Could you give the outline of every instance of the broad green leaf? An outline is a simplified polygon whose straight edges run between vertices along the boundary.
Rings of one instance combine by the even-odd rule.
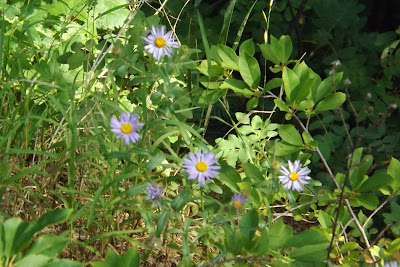
[[[394,191],[398,191],[400,188],[400,161],[392,157],[389,165],[387,169],[387,173],[391,176],[392,176],[393,180],[391,184],[390,184],[392,188]]]
[[[50,211],[40,217],[40,219],[30,224],[23,232],[19,233],[18,238],[15,243],[15,249],[14,253],[18,253],[27,247],[33,238],[36,233],[42,230],[47,226],[54,224],[57,224],[63,222],[68,219],[74,209],[56,209],[51,211]]]
[[[357,195],[356,198],[352,199],[349,199],[351,206],[356,207],[362,206],[369,210],[373,210],[376,209],[376,208],[379,203],[379,201],[376,195],[374,194],[360,194],[362,195]]]
[[[109,248],[108,248],[105,260],[102,263],[101,261],[91,262],[91,265],[94,267],[106,267],[115,266],[119,266],[120,256],[113,250]]]
[[[308,96],[315,81],[314,79],[306,79],[308,80],[300,81],[300,84],[291,91],[290,99],[293,101],[299,102],[304,101],[307,96]]]
[[[238,187],[238,183],[242,182],[241,181],[240,175],[238,173],[235,168],[232,167],[226,164],[221,163],[221,167],[220,174],[217,178],[220,182],[224,184],[228,187],[233,191],[239,193],[240,193],[240,188]]]
[[[250,90],[249,90],[247,85],[242,81],[231,78],[228,78],[230,79],[226,79],[220,86],[220,89],[230,89],[234,91],[237,95],[243,95],[247,98],[250,98],[253,94],[254,93]]]
[[[238,57],[233,49],[227,46],[223,45],[218,45],[217,52],[222,61],[221,64],[222,67],[228,69],[236,70],[239,71],[239,67],[238,65],[239,61],[239,57]]]
[[[268,239],[270,249],[281,249],[285,246],[288,241],[292,239],[293,233],[292,228],[284,224],[282,219],[280,219],[270,226],[269,233],[269,241]]]
[[[327,229],[331,227],[332,225],[332,219],[325,211],[321,210],[320,209],[316,215],[316,216],[320,224],[323,229]]]
[[[33,267],[31,266],[40,267],[47,267],[50,262],[52,259],[53,258],[43,255],[39,255],[33,254],[35,255],[30,255],[26,257],[24,257],[19,261],[14,263],[16,264],[12,266],[25,267]]]
[[[244,215],[240,221],[239,223],[239,227],[241,232],[243,244],[244,247],[252,247],[253,245],[251,241],[255,233],[258,228],[258,224],[259,218],[257,211],[253,209],[244,214]]]
[[[268,251],[269,247],[269,234],[267,229],[263,229],[261,232],[261,234],[258,238],[255,245],[255,250],[257,255],[259,256],[263,256]]]
[[[323,98],[329,95],[333,92],[333,87],[338,85],[341,80],[343,76],[343,72],[338,72],[340,73],[336,73],[333,75],[328,77],[321,82],[317,88],[312,87],[314,91],[312,93],[312,99],[315,103],[319,101]]]
[[[170,214],[168,210],[166,209],[164,209],[161,214],[158,220],[157,226],[156,233],[155,232],[156,237],[160,238],[161,234],[164,230],[168,222]]]
[[[116,0],[112,1],[104,0],[97,0],[95,11],[95,15],[97,18],[95,22],[96,24],[96,28],[105,29],[112,29],[116,27],[121,27],[127,18],[130,12],[127,8],[128,4],[123,0]]]
[[[254,89],[258,88],[259,83],[260,81],[261,73],[260,68],[256,59],[247,53],[242,53],[239,57],[239,67],[240,73],[243,79],[250,88]]]
[[[250,56],[254,56],[255,50],[254,46],[253,39],[248,39],[241,44],[239,48],[239,55],[240,55],[247,52]]]
[[[258,105],[258,98],[256,97],[252,97],[246,104],[246,110],[249,111],[257,107]]]
[[[214,61],[211,61],[211,70],[209,71],[207,60],[203,60],[197,68],[201,73],[211,78],[216,77],[218,77],[223,74],[224,70],[224,69],[217,65],[218,64]]]
[[[291,124],[286,124],[282,125],[279,125],[278,128],[278,132],[283,141],[284,141],[289,144],[297,146],[302,146],[303,144],[303,142],[301,136],[296,128]]]
[[[378,190],[382,187],[391,184],[391,183],[393,179],[389,174],[381,172],[382,173],[376,173],[372,176],[370,177],[356,189],[356,191],[362,193],[370,191]]]
[[[281,36],[279,40],[274,37],[271,34],[270,40],[270,44],[263,44],[259,45],[260,48],[263,55],[265,59],[269,60],[275,64],[278,65],[281,63],[285,63],[289,60],[292,50],[292,44],[289,36]]]
[[[340,92],[337,92],[328,96],[320,102],[317,105],[315,109],[315,110],[322,111],[332,110],[337,108],[341,106],[345,101],[346,100],[346,96],[344,93]]]
[[[236,111],[235,116],[238,122],[240,122],[242,124],[250,124],[250,120],[249,115],[248,117],[246,113],[239,112],[237,112]]]
[[[54,258],[58,256],[65,248],[67,246],[69,242],[68,238],[63,237],[54,235],[43,235],[45,236],[41,236],[36,240],[34,242],[25,255],[25,256],[30,255],[39,254]]]
[[[244,163],[241,165],[244,170],[246,177],[251,179],[255,182],[261,182],[265,180],[262,174],[258,168],[254,165],[250,163]]]
[[[356,242],[355,242],[349,241],[351,242],[348,242],[342,245],[340,249],[340,252],[343,254],[350,251],[357,249],[359,246],[360,245]]]
[[[276,88],[280,87],[283,83],[283,80],[280,78],[274,78],[270,80],[269,80],[266,85],[264,89],[265,92],[270,90]]]
[[[132,246],[131,248],[122,255],[119,265],[120,266],[139,267],[140,265],[140,256],[138,250],[134,247]]]
[[[282,111],[289,112],[289,107],[280,99],[274,99],[274,102],[277,107]]]
[[[300,84],[300,80],[296,73],[292,70],[287,67],[286,66],[283,70],[282,79],[284,84],[284,88],[287,99],[292,101],[295,99],[291,99],[291,96],[294,89]]]
[[[329,245],[329,239],[322,232],[315,230],[307,230],[295,236],[286,244],[287,247],[291,247],[294,249],[290,253],[290,257],[299,260],[307,261],[311,261],[320,260],[326,257],[326,251]]]
[[[26,229],[29,225],[28,223],[19,218],[10,218],[3,223],[4,231],[4,255],[9,258],[16,254],[24,249],[25,248],[20,248],[17,243],[21,235]]]
[[[274,155],[278,156],[282,156],[286,155],[291,154],[299,150],[299,146],[295,146],[281,142],[277,142],[276,145],[269,150],[270,153],[274,153]]]

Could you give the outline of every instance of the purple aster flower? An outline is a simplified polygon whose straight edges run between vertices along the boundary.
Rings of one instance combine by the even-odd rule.
[[[138,117],[138,115],[129,113],[130,112],[122,112],[120,115],[120,120],[118,120],[114,117],[112,117],[110,123],[111,127],[111,131],[116,134],[117,134],[117,138],[121,138],[125,141],[125,145],[128,145],[131,140],[133,144],[134,143],[142,137],[136,132],[145,124],[141,123],[137,123]]]
[[[158,29],[152,26],[152,30],[146,37],[142,37],[146,43],[144,48],[146,52],[151,53],[158,62],[163,56],[165,53],[169,57],[171,57],[172,53],[171,47],[178,48],[180,47],[176,42],[175,38],[172,37],[172,31],[165,32],[165,25]]]
[[[398,265],[399,267],[398,262],[394,261],[390,262],[389,262],[384,265],[384,267],[398,267]]]
[[[148,200],[153,200],[153,204],[151,205],[157,204],[161,209],[161,204],[159,201],[160,197],[161,199],[163,195],[162,196],[163,187],[161,187],[161,189],[154,183],[149,183],[147,187],[148,194],[147,199]]]
[[[232,198],[233,205],[236,210],[238,210],[242,207],[243,207],[246,201],[246,200],[245,196],[241,194],[235,193],[233,197]]]
[[[296,160],[293,165],[292,161],[288,161],[289,169],[289,170],[282,165],[281,168],[280,172],[284,174],[285,175],[279,176],[280,181],[283,183],[285,188],[293,190],[296,190],[300,192],[303,190],[302,184],[307,184],[310,182],[306,181],[311,179],[312,178],[307,175],[311,172],[307,167],[302,168],[302,163],[301,165],[300,160]]]
[[[214,164],[218,161],[213,153],[209,152],[204,152],[203,155],[199,149],[196,154],[189,152],[189,158],[184,159],[183,167],[183,171],[189,174],[188,179],[198,179],[200,187],[201,186],[205,185],[205,179],[210,180],[210,178],[215,178],[219,173],[218,171],[221,167]]]

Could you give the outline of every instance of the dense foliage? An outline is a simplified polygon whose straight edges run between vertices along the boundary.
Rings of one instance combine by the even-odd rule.
[[[400,126],[398,122],[400,99],[400,16],[392,13],[392,20],[380,28],[371,23],[371,15],[381,15],[372,4],[357,0],[204,1],[60,0],[0,0],[1,23],[0,28],[0,169],[0,266],[7,266],[171,266],[390,266],[396,266],[400,259]]]

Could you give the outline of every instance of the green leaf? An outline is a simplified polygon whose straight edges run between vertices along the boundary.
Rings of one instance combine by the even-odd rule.
[[[392,157],[390,163],[388,167],[387,172],[393,179],[391,184],[390,184],[392,188],[394,191],[398,191],[400,188],[400,161]]]
[[[108,248],[105,260],[102,263],[101,261],[91,262],[91,265],[94,267],[106,267],[115,266],[119,266],[120,256],[113,250],[109,248]]]
[[[22,267],[33,267],[31,266],[40,267],[47,267],[52,258],[44,255],[30,255],[26,257],[21,258],[23,259],[15,263],[15,266]]]
[[[344,93],[340,92],[337,92],[328,96],[320,102],[317,105],[315,109],[315,110],[322,111],[332,110],[337,108],[341,106],[345,101],[346,100],[346,96]]]
[[[112,29],[117,27],[121,27],[127,18],[130,12],[127,8],[128,4],[123,0],[115,0],[111,2],[107,0],[97,0],[95,11],[95,16],[98,18],[95,20],[97,29]]]
[[[241,75],[243,79],[250,88],[254,89],[258,88],[258,86],[260,81],[261,73],[257,60],[246,52],[239,55],[239,70]]]
[[[30,255],[39,254],[54,258],[58,256],[65,248],[68,244],[69,242],[68,238],[63,237],[54,235],[43,235],[45,236],[41,236],[36,240],[34,242],[25,255],[26,256]]]
[[[280,219],[270,226],[269,233],[269,241],[268,239],[270,249],[281,249],[285,246],[288,241],[292,239],[293,233],[292,228],[284,224],[282,219]]]
[[[293,250],[289,253],[290,257],[297,260],[308,261],[312,261],[324,259],[326,256],[326,252],[329,245],[329,241],[327,237],[322,232],[315,230],[307,230],[295,236],[285,245],[288,247],[293,247]]]
[[[124,266],[135,267],[139,267],[140,265],[140,256],[138,251],[135,247],[131,247],[129,250],[122,255],[120,262],[118,266]]]
[[[238,122],[240,122],[242,124],[250,124],[250,120],[249,115],[248,117],[246,113],[239,112],[237,112],[236,111],[235,116]]]
[[[349,241],[351,242],[348,242],[342,245],[340,249],[340,252],[343,254],[350,251],[357,249],[359,246],[360,245],[356,242],[355,242]]]
[[[251,179],[255,182],[261,182],[265,180],[262,174],[258,168],[254,165],[250,163],[244,163],[241,165],[244,170],[246,177]]]
[[[240,55],[247,52],[250,56],[254,56],[255,50],[254,46],[253,39],[248,39],[241,44],[239,48],[239,55]]]
[[[302,146],[303,144],[303,142],[301,136],[296,128],[291,124],[286,124],[282,125],[279,125],[278,128],[278,132],[283,141],[284,141],[289,144],[297,146]]]
[[[224,184],[228,187],[233,191],[238,193],[240,192],[240,188],[238,187],[238,183],[242,182],[241,181],[240,175],[238,173],[235,168],[232,167],[226,164],[223,163],[219,166],[221,166],[220,175],[216,177],[220,182]]]
[[[176,211],[180,211],[190,200],[191,202],[190,194],[191,196],[191,192],[190,188],[184,187],[179,193],[173,200],[171,204],[171,207]]]
[[[278,98],[279,99],[274,99],[274,102],[277,107],[282,111],[287,112],[289,112],[289,108],[282,100]]]
[[[258,105],[258,98],[256,97],[252,97],[246,104],[246,110],[249,111],[257,107]]]
[[[138,194],[144,191],[148,185],[148,182],[146,181],[139,184],[134,185],[126,191],[126,195],[129,197],[134,197]]]
[[[382,187],[392,183],[393,178],[388,174],[386,173],[381,172],[383,173],[377,173],[370,177],[363,183],[357,188],[356,187],[355,191],[362,193],[370,191],[378,190]]]
[[[56,209],[46,213],[46,214],[42,215],[40,219],[30,224],[24,231],[20,232],[18,238],[15,243],[14,253],[18,253],[27,247],[33,238],[36,233],[42,230],[47,226],[60,223],[66,221],[73,211],[73,209]]]
[[[278,65],[281,63],[285,63],[289,60],[292,50],[292,43],[289,36],[282,36],[280,37],[279,42],[276,38],[271,35],[270,40],[270,44],[263,44],[259,45],[260,48],[263,55],[265,59],[269,60],[275,64]]]
[[[239,61],[239,57],[238,57],[233,49],[227,46],[223,45],[218,45],[217,52],[222,61],[221,65],[223,68],[235,70],[239,71],[239,67],[238,65]]]
[[[374,194],[361,194],[363,195],[358,195],[357,197],[353,199],[349,199],[351,206],[356,207],[362,206],[368,209],[368,210],[372,210],[376,209],[376,208],[379,203],[379,201],[376,195]]]
[[[319,210],[316,216],[322,228],[323,229],[327,229],[331,227],[332,225],[332,220],[330,216],[324,211],[323,210]]]
[[[299,150],[299,146],[295,146],[281,142],[277,142],[274,147],[272,147],[269,151],[270,153],[274,153],[274,155],[278,156],[282,156],[286,155],[291,154]]]
[[[1,238],[3,242],[1,243],[4,247],[4,256],[8,257],[9,258],[13,258],[11,257],[24,249],[25,248],[19,248],[16,244],[22,232],[26,230],[26,229],[29,225],[28,223],[19,218],[10,218],[3,223],[4,234]]]
[[[167,209],[164,209],[161,214],[158,220],[157,226],[156,233],[155,232],[156,237],[160,238],[161,234],[164,230],[168,222],[170,213],[169,212]]]
[[[210,72],[209,70],[207,60],[203,60],[197,68],[201,73],[211,78],[216,78],[223,74],[224,70],[224,69],[219,66],[218,65],[215,61],[211,61]]]
[[[241,233],[243,244],[244,247],[252,247],[253,245],[252,239],[258,227],[258,223],[259,219],[258,214],[255,210],[251,210],[246,213],[243,216],[239,223],[239,226]]]
[[[249,90],[247,85],[243,82],[242,81],[231,78],[228,79],[227,79],[220,85],[220,89],[230,89],[234,91],[236,95],[243,95],[247,98],[250,98],[253,94],[254,93],[250,90]]]
[[[226,43],[228,36],[229,28],[231,24],[231,21],[234,10],[235,5],[237,0],[231,0],[229,5],[224,15],[224,21],[223,26],[221,30],[220,37],[221,35],[220,43],[224,45]]]
[[[305,144],[310,144],[313,140],[311,136],[307,131],[303,131],[302,134],[303,139]]]
[[[384,218],[385,216],[384,222],[387,224],[385,225],[390,225],[394,224],[399,223],[400,219],[400,205],[394,202],[391,202],[391,213],[383,213]]]
[[[283,80],[280,78],[274,78],[270,80],[269,80],[264,89],[265,93],[266,92],[272,89],[280,87],[283,83]]]
[[[295,100],[291,98],[293,90],[300,84],[300,80],[296,73],[292,70],[287,67],[286,66],[283,70],[282,78],[284,85],[285,92],[287,99],[292,101]]]
[[[313,88],[312,97],[313,102],[317,102],[323,98],[331,94],[333,90],[333,86],[337,86],[341,80],[343,76],[343,72],[338,72],[340,73],[336,73],[333,75],[328,77],[321,82],[317,88]]]

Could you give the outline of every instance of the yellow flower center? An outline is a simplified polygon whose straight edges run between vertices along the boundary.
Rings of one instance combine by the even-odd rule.
[[[240,209],[242,205],[241,201],[237,200],[239,201],[235,201],[234,206],[236,209]]]
[[[122,133],[127,134],[131,133],[133,129],[132,125],[128,123],[126,123],[122,125],[121,128]]]
[[[299,177],[298,173],[296,172],[292,172],[290,175],[290,180],[295,181],[297,181]]]
[[[198,162],[196,165],[196,169],[200,172],[204,172],[206,171],[208,167],[206,163],[201,161],[202,162]]]
[[[161,37],[157,37],[154,42],[155,46],[158,46],[156,47],[161,48],[165,46],[166,44],[166,43],[165,39]]]

